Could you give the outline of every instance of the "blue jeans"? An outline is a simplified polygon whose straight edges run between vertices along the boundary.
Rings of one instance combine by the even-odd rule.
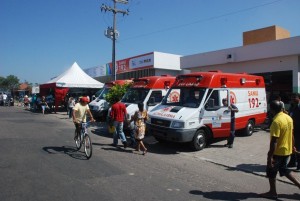
[[[68,110],[69,118],[72,118],[73,108],[74,107],[69,107],[69,112]]]
[[[131,129],[130,130],[130,135],[131,145],[134,146],[136,145],[135,134],[135,130]]]
[[[113,137],[113,144],[116,145],[118,144],[118,138],[120,138],[123,144],[127,142],[126,139],[125,135],[123,131],[123,122],[114,121],[113,124],[115,128],[115,131]]]

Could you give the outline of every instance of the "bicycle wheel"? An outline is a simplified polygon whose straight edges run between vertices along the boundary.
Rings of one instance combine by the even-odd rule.
[[[85,154],[88,159],[92,156],[92,143],[90,138],[88,134],[85,134],[84,141],[84,150]]]
[[[75,137],[74,138],[76,147],[78,151],[81,147],[81,145],[80,134],[76,135],[76,129],[74,135]]]

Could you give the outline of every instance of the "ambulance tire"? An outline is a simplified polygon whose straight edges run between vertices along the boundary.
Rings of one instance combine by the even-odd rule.
[[[203,130],[198,130],[195,134],[192,142],[191,143],[191,148],[196,151],[199,151],[203,149],[204,147],[205,149],[206,143],[206,132]]]
[[[254,130],[254,121],[253,120],[249,120],[246,127],[244,128],[243,135],[246,136],[251,136],[253,134]]]

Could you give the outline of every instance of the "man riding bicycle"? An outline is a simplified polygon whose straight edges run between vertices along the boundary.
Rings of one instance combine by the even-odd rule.
[[[89,102],[87,97],[81,97],[79,101],[79,103],[75,104],[74,109],[73,107],[73,112],[72,117],[73,115],[73,121],[75,125],[76,129],[76,135],[74,139],[78,137],[76,136],[80,133],[81,129],[81,123],[85,123],[86,121],[87,112],[90,117],[92,122],[94,122],[95,121],[93,117],[89,108],[88,103]]]

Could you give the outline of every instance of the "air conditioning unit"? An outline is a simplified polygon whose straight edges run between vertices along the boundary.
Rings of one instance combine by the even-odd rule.
[[[227,54],[226,57],[226,61],[229,62],[234,62],[235,61],[235,57],[234,54],[230,53],[232,54]]]

